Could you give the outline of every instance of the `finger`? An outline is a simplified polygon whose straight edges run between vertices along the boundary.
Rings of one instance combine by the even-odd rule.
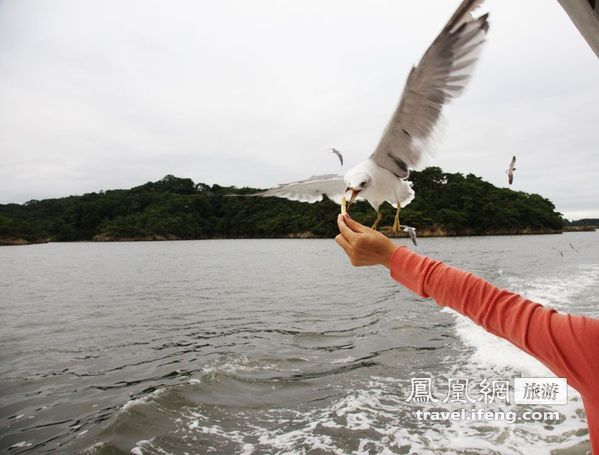
[[[340,215],[338,215],[337,222],[340,232],[345,239],[346,240],[351,243],[351,241],[357,237],[357,234],[348,227],[345,222],[343,217]]]
[[[336,236],[335,239],[338,245],[342,247],[347,254],[349,254],[349,251],[351,247],[350,243],[340,234]]]
[[[365,232],[369,229],[365,226],[352,219],[349,215],[345,215],[343,219],[346,225],[354,232],[360,233]]]

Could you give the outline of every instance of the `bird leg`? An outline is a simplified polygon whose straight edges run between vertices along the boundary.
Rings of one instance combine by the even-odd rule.
[[[376,209],[377,217],[373,225],[372,224],[372,229],[377,229],[378,224],[380,221],[382,217],[382,215],[378,208]]]
[[[400,222],[399,218],[400,210],[400,204],[401,203],[397,202],[397,208],[392,229],[393,232],[398,232],[400,229]]]

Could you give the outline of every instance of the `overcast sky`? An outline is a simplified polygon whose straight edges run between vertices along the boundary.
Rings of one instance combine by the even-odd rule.
[[[416,63],[460,1],[374,0],[222,0],[216,1],[0,0],[0,204],[133,186],[171,174],[211,184],[263,187],[325,173],[345,173],[327,147],[340,148],[350,166],[370,155],[399,98],[410,66]],[[491,26],[488,41],[467,91],[445,110],[445,127],[434,164],[450,172],[474,173],[499,186],[507,186],[505,171],[513,154],[519,158],[513,189],[538,193],[552,200],[569,219],[599,215],[599,142],[598,138],[599,62],[556,0],[487,0],[480,12],[490,11]]]

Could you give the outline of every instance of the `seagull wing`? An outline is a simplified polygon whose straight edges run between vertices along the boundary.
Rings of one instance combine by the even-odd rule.
[[[248,196],[271,197],[278,197],[296,201],[312,203],[320,201],[326,196],[337,204],[341,204],[341,199],[345,192],[346,185],[342,176],[330,174],[329,175],[313,176],[305,180],[283,184],[264,191],[247,195]]]
[[[509,167],[510,171],[513,171],[515,168],[516,158],[514,155],[511,161]]]
[[[463,0],[454,14],[426,52],[417,66],[413,67],[407,79],[405,87],[399,103],[375,151],[371,157],[378,165],[387,169],[400,177],[407,177],[410,169],[418,169],[423,163],[423,154],[428,153],[432,135],[438,123],[444,104],[461,93],[466,85],[489,26],[486,14],[476,19],[472,15],[472,11],[481,4],[483,0]]]
[[[331,151],[333,153],[337,156],[340,162],[341,166],[343,166],[343,157],[341,153],[341,152],[334,148],[332,148]]]

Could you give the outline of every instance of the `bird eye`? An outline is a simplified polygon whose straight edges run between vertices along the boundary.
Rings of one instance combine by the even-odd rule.
[[[365,187],[367,182],[363,181],[365,182],[361,182],[360,187],[363,187],[361,188]]]

